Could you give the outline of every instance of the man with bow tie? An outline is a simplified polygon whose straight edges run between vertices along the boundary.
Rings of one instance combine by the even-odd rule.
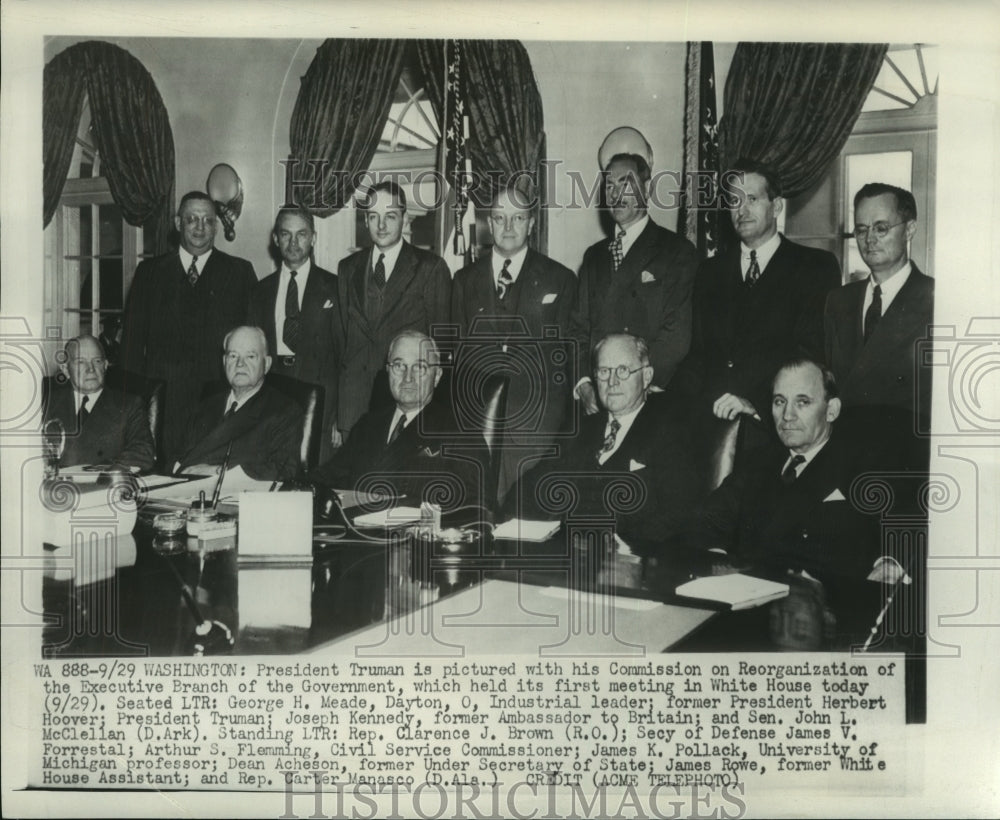
[[[259,282],[253,292],[253,320],[266,333],[269,349],[273,351],[272,372],[323,387],[323,416],[321,432],[320,461],[325,460],[341,442],[336,423],[339,353],[336,315],[338,310],[337,275],[318,266],[312,258],[316,237],[313,214],[301,207],[285,207],[278,212],[271,238],[281,260],[279,269]]]
[[[645,158],[637,154],[622,153],[612,157],[604,170],[605,185],[604,190],[605,204],[614,222],[614,234],[610,241],[602,240],[587,249],[579,271],[579,297],[573,320],[574,333],[580,346],[580,374],[590,374],[591,345],[609,333],[628,333],[648,340],[655,385],[661,389],[671,381],[678,366],[688,351],[691,335],[691,296],[698,259],[696,250],[690,242],[651,220],[647,211],[651,181],[651,169]],[[598,412],[594,383],[586,376],[576,385],[575,394],[582,402],[587,413]]]
[[[579,498],[572,510],[563,512],[578,518],[614,518],[616,533],[636,551],[658,554],[679,542],[693,504],[699,500],[702,484],[692,452],[683,411],[672,394],[648,391],[655,377],[646,340],[626,334],[611,334],[595,345],[593,376],[601,411],[584,418],[577,436],[561,445],[561,454],[554,460],[543,460],[518,484],[505,506],[505,517],[550,518],[562,494],[552,482],[570,482]]]
[[[344,444],[331,459],[310,474],[309,481],[334,489],[389,493],[403,498],[406,506],[418,506],[423,501],[440,504],[446,512],[462,508],[477,509],[482,497],[484,447],[481,433],[472,430],[468,435],[461,434],[449,404],[433,395],[442,375],[439,350],[434,340],[418,330],[404,330],[391,341],[385,366],[393,404],[373,408],[358,420]]]
[[[229,453],[228,465],[232,471],[240,470],[254,480],[282,481],[294,478],[299,470],[299,453],[302,431],[302,412],[296,403],[265,383],[265,377],[272,364],[264,331],[257,327],[243,326],[233,330],[225,336],[223,362],[229,388],[207,398],[200,404],[193,418],[184,450],[175,467],[177,473],[216,474]]]

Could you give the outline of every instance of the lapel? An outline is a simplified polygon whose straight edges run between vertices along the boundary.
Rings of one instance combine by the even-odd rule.
[[[650,402],[647,401],[635,418],[625,437],[612,455],[599,468],[603,470],[622,472],[631,472],[630,467],[633,460],[648,465],[644,447],[652,440],[649,429],[654,420]],[[602,414],[603,421],[598,430],[599,439],[595,452],[602,446],[604,433],[607,425],[607,414]],[[639,473],[645,472],[638,469]]]
[[[500,312],[501,304],[498,300],[493,279],[492,268],[492,250],[485,257],[477,261],[473,266],[469,276],[470,282],[470,290],[472,297],[471,304],[476,306],[476,314],[469,317],[469,331],[473,333],[473,325],[478,317],[494,317]],[[491,321],[481,321],[475,332],[479,334],[493,332]]]
[[[656,239],[657,227],[651,218],[646,226],[628,250],[616,275],[620,282],[622,287],[627,287],[640,284],[642,272],[647,269],[647,264],[657,251]],[[609,271],[611,263],[610,251],[606,246],[604,252],[607,256]]]
[[[46,421],[50,419],[59,419],[67,436],[77,435],[77,418],[72,388],[68,384],[64,386],[54,386],[50,389],[49,406],[46,416]]]
[[[320,270],[313,261],[303,295],[300,304],[300,313],[303,326],[309,328],[313,334],[322,317],[323,307],[326,296],[321,280]]]
[[[410,244],[404,241],[397,259],[396,264],[387,282],[383,302],[381,321],[384,322],[410,287],[417,273],[417,258]]]
[[[375,331],[368,319],[365,309],[365,294],[366,278],[372,249],[366,249],[355,254],[348,262],[346,269],[347,274],[346,279],[340,286],[341,296],[343,304],[342,309],[344,317],[344,327],[348,329],[355,327],[371,341],[375,341]]]
[[[886,356],[887,352],[914,342],[912,322],[911,318],[916,295],[918,269],[911,263],[912,269],[909,277],[879,321],[867,343],[863,343],[862,319],[861,312],[867,285],[859,289],[859,298],[852,308],[851,320],[855,329],[851,337],[860,347],[856,361],[855,368],[866,368],[876,365]]]
[[[211,399],[213,415],[218,421],[202,440],[193,450],[199,452],[210,452],[219,447],[227,446],[229,441],[238,438],[256,426],[264,410],[267,388],[265,386],[230,418],[224,418],[226,410],[225,402],[228,397],[228,391]]]
[[[261,283],[260,314],[259,318],[268,340],[269,348],[272,352],[276,350],[276,334],[275,317],[277,294],[280,281],[280,267],[273,275],[268,277]]]
[[[780,480],[780,474],[789,454],[784,450],[771,463],[765,484],[772,503],[760,505],[756,513],[770,519],[764,521],[764,528],[774,533],[787,532],[806,516],[810,516],[818,505],[837,488],[839,473],[837,468],[838,454],[836,436],[832,435],[830,440],[816,456],[802,471],[793,483],[786,485]]]

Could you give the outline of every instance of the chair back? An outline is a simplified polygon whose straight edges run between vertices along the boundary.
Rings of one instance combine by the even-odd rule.
[[[105,377],[105,386],[119,390],[124,393],[138,396],[143,399],[146,408],[148,424],[153,441],[157,464],[161,463],[162,451],[162,434],[165,396],[165,384],[162,380],[149,378],[115,366],[108,368]]]
[[[741,427],[741,417],[732,420],[712,419],[706,432],[705,450],[708,468],[706,473],[707,491],[710,492],[718,487],[734,469],[738,451]]]
[[[304,474],[308,473],[317,466],[321,439],[324,402],[324,390],[322,386],[301,381],[282,374],[268,373],[265,378],[266,384],[296,402],[303,412],[303,424],[299,452],[300,471]]]

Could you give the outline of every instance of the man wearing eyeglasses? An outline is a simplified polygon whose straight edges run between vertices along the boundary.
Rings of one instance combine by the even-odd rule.
[[[391,489],[409,506],[418,506],[422,500],[437,501],[446,497],[448,509],[475,506],[481,496],[481,437],[472,437],[465,441],[457,433],[457,424],[447,403],[435,400],[434,392],[442,376],[439,350],[433,339],[418,330],[404,330],[391,341],[385,366],[393,404],[372,409],[358,420],[344,444],[329,461],[309,475],[309,481],[331,488],[381,492]]]
[[[59,359],[59,368],[66,381],[51,388],[46,401],[44,421],[59,420],[65,433],[65,444],[60,459],[60,466],[105,465],[110,469],[117,468],[140,471],[151,470],[155,460],[155,450],[143,402],[140,398],[105,386],[106,361],[103,349],[95,337],[84,335],[68,341]]]
[[[223,365],[229,390],[222,390],[203,400],[193,418],[186,439],[186,446],[175,467],[175,472],[202,475],[218,473],[229,452],[228,470],[234,475],[244,473],[251,479],[266,481],[282,481],[294,478],[298,471],[303,412],[295,402],[267,385],[264,380],[272,364],[264,331],[258,327],[241,326],[228,333],[224,341]]]
[[[624,333],[605,336],[594,348],[593,378],[602,411],[585,417],[575,438],[562,446],[562,452],[555,461],[543,461],[528,474],[511,494],[504,512],[523,518],[552,516],[546,503],[545,476],[573,476],[573,486],[581,499],[572,514],[584,517],[614,517],[617,534],[636,551],[657,553],[679,543],[689,512],[702,491],[700,472],[693,457],[684,412],[674,396],[667,392],[649,393],[655,377],[646,340]],[[621,492],[610,491],[609,482],[621,482]]]
[[[127,297],[120,355],[124,369],[165,382],[164,424],[164,447],[167,454],[179,452],[205,385],[220,378],[218,353],[226,333],[248,321],[251,295],[257,281],[252,265],[246,260],[228,255],[214,247],[218,221],[214,204],[205,192],[191,191],[182,197],[174,222],[179,238],[179,250],[139,263]]]
[[[930,419],[931,379],[925,372],[918,380],[918,367],[926,366],[916,361],[915,348],[917,340],[928,335],[933,316],[934,280],[920,272],[908,255],[908,245],[916,230],[917,209],[912,192],[883,183],[868,183],[854,197],[855,226],[853,231],[863,260],[872,272],[867,280],[852,282],[830,293],[826,303],[824,319],[826,358],[841,386],[842,400],[845,406],[865,405],[892,408],[906,413],[908,425],[916,412],[926,424]]]
[[[576,278],[568,268],[528,247],[534,224],[535,196],[529,185],[512,184],[497,191],[490,212],[489,224],[493,245],[492,252],[456,273],[452,298],[452,319],[460,332],[455,361],[455,395],[463,395],[467,386],[481,384],[492,374],[500,373],[508,377],[503,448],[501,452],[497,494],[500,501],[523,469],[547,449],[564,424],[570,408],[575,345],[561,334],[568,326],[576,295]]]

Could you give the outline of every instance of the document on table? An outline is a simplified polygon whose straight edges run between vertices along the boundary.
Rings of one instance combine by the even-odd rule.
[[[560,529],[560,521],[523,520],[514,518],[494,527],[493,534],[494,539],[504,539],[537,542],[544,541],[553,536]]]
[[[394,527],[421,521],[421,509],[416,507],[395,507],[389,509],[368,513],[355,517],[353,522],[356,527]]]
[[[737,573],[725,575],[701,577],[676,587],[676,595],[729,604],[733,610],[738,610],[751,608],[786,597],[789,593],[789,585]]]

